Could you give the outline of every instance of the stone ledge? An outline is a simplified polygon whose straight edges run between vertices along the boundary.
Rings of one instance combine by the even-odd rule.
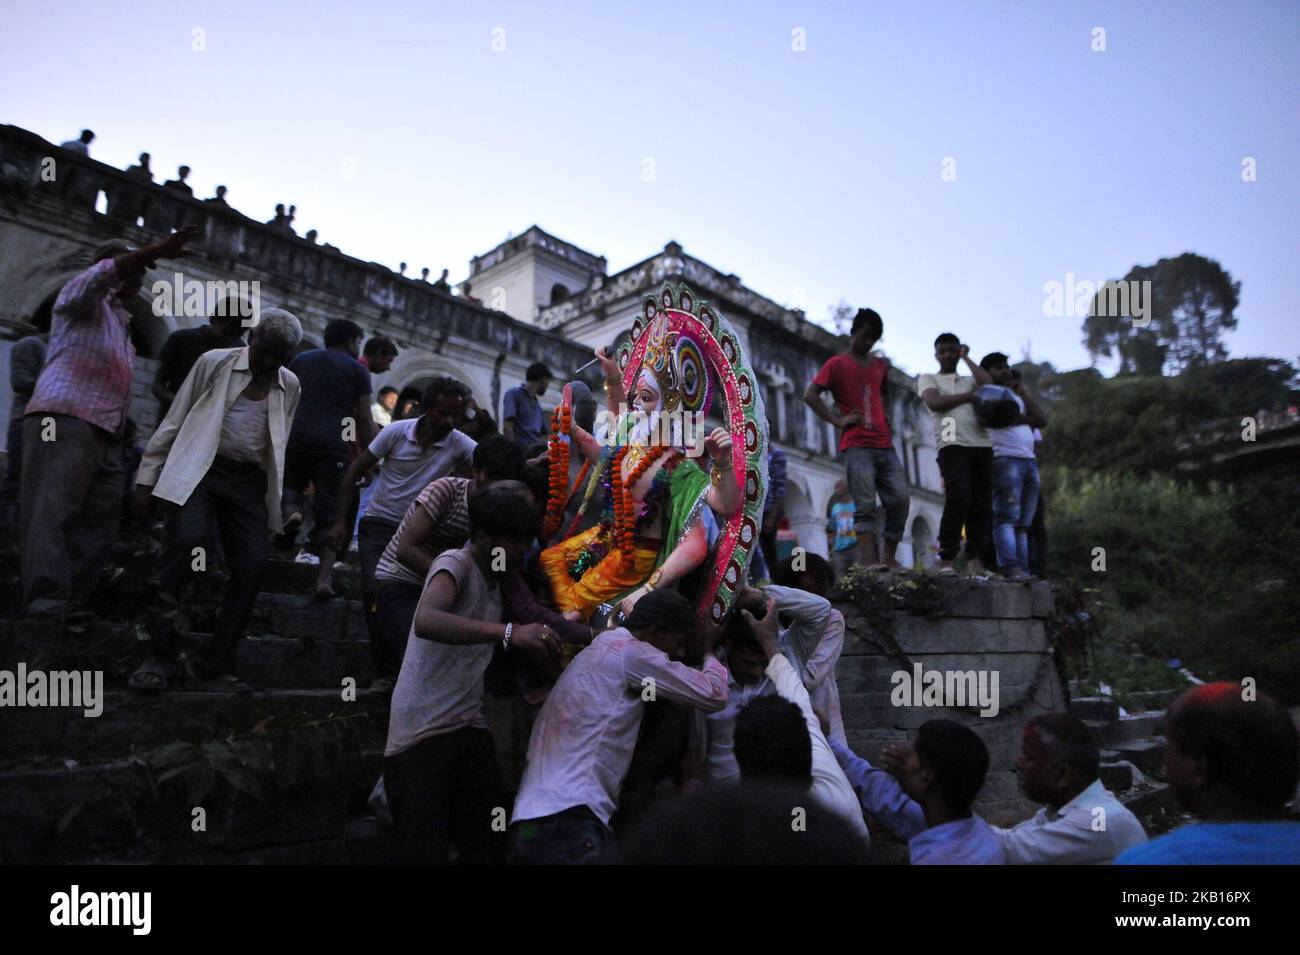
[[[1002,654],[1020,652],[1043,653],[1048,647],[1046,628],[1041,620],[1030,618],[992,619],[947,617],[932,619],[909,615],[901,615],[893,620],[893,633],[900,649],[907,655],[961,652]],[[887,649],[864,621],[859,621],[854,641],[846,641],[844,655],[871,654],[875,643],[877,653]]]

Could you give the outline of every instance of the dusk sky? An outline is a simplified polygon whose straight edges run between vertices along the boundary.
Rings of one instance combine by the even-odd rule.
[[[1070,368],[1086,364],[1078,317],[1044,317],[1044,282],[1121,277],[1130,267],[1191,250],[1216,259],[1243,285],[1238,330],[1227,338],[1230,356],[1300,356],[1297,163],[1300,159],[1300,3],[1058,3],[662,2],[648,3],[228,3],[4,3],[0,47],[0,119],[61,143],[87,125],[98,134],[90,155],[121,168],[147,149],[159,182],[187,162],[197,197],[224,182],[232,204],[255,219],[269,219],[276,202],[297,203],[296,225],[362,259],[467,277],[468,259],[533,224],[606,258],[613,273],[660,250],[670,240],[761,293],[821,320],[837,300],[875,307],[885,318],[884,350],[910,372],[930,369],[934,334],[955,330],[979,353],[997,349]],[[1244,157],[1255,159],[1257,182],[1242,181]],[[955,160],[956,181],[941,179],[945,157]],[[1105,29],[1105,52],[1093,52],[1095,27]]]

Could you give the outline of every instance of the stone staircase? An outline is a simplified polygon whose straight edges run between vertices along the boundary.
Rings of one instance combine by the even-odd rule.
[[[391,838],[369,815],[366,801],[379,774],[387,725],[388,693],[369,690],[369,645],[354,568],[339,571],[335,585],[350,596],[322,604],[309,598],[316,567],[272,559],[250,628],[253,635],[239,642],[236,675],[253,688],[183,682],[165,694],[146,696],[127,689],[126,679],[145,654],[147,635],[137,620],[100,620],[64,628],[48,622],[0,620],[0,668],[14,672],[20,660],[31,670],[103,670],[102,714],[90,718],[79,708],[42,706],[0,709],[0,863],[129,862],[177,863],[264,862],[339,863],[383,862],[393,857]],[[193,656],[211,637],[191,631],[179,637],[183,651]]]
[[[1110,697],[1090,696],[1074,697],[1069,704],[1070,712],[1084,721],[1097,733],[1102,747],[1100,776],[1104,785],[1141,820],[1149,835],[1162,833],[1185,821],[1165,780],[1164,760],[1167,747],[1164,735],[1164,709],[1179,692],[1174,689],[1131,694],[1129,703],[1143,708],[1135,713],[1122,712],[1119,703]]]
[[[183,682],[163,695],[144,696],[127,689],[126,680],[147,651],[147,622],[123,612],[80,625],[0,619],[0,669],[14,672],[21,660],[30,670],[97,670],[103,672],[102,714],[88,718],[80,707],[5,707],[0,710],[0,863],[383,863],[396,858],[393,840],[370,812],[367,801],[380,769],[388,715],[388,694],[369,690],[369,647],[355,567],[339,570],[334,579],[344,597],[322,604],[310,598],[316,567],[273,558],[246,637],[238,647],[236,675],[253,688]],[[1140,699],[1141,712],[1123,716],[1114,699],[1076,696],[1069,708],[1097,731],[1103,743],[1102,779],[1155,835],[1180,822],[1163,774],[1162,714],[1172,692]],[[181,647],[192,656],[211,638],[197,628],[212,615],[197,605],[181,609],[196,621],[195,631],[181,635]],[[11,550],[1,548],[0,585],[12,591]],[[841,692],[852,701],[852,674],[841,672]],[[151,597],[145,586],[135,598],[142,608]]]

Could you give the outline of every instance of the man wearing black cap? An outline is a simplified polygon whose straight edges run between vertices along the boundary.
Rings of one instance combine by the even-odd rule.
[[[727,702],[727,670],[713,655],[710,635],[700,671],[678,662],[696,625],[694,606],[675,591],[653,590],[639,600],[624,626],[601,634],[573,660],[550,693],[532,730],[525,769],[512,815],[516,853],[528,864],[591,864],[606,860],[614,848],[609,824],[636,745],[646,701],[669,700],[709,712],[720,710]]]

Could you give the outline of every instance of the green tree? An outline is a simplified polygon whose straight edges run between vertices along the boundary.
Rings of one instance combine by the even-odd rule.
[[[1190,251],[1173,258],[1163,258],[1151,266],[1135,266],[1125,275],[1123,282],[1150,282],[1150,296],[1141,296],[1151,323],[1140,328],[1134,324],[1132,299],[1127,309],[1112,307],[1106,292],[1099,290],[1083,326],[1085,346],[1093,358],[1118,356],[1120,374],[1161,374],[1166,368],[1177,371],[1225,360],[1227,351],[1222,335],[1238,326],[1235,311],[1239,303],[1241,285],[1216,261]]]
[[[1172,259],[1162,259],[1155,266],[1156,274],[1153,283],[1153,323],[1162,339],[1168,346],[1170,363],[1179,370],[1224,360],[1228,352],[1222,340],[1223,333],[1238,327],[1235,311],[1239,303],[1240,285],[1217,261],[1189,252]]]
[[[1245,358],[1191,367],[1179,377],[1190,388],[1204,388],[1214,393],[1222,416],[1251,415],[1261,410],[1278,411],[1295,402],[1297,395],[1296,368],[1284,359],[1274,358]]]
[[[1153,376],[1134,376],[1105,379],[1093,373],[1072,372],[1057,377],[1054,390],[1061,396],[1050,409],[1048,427],[1044,432],[1047,445],[1046,461],[1097,472],[1146,474],[1159,471],[1175,458],[1180,444],[1205,423],[1222,417],[1218,393],[1206,387],[1187,387],[1182,379]]]
[[[1136,303],[1130,299],[1126,300],[1127,308],[1113,308],[1107,292],[1099,290],[1083,326],[1084,344],[1094,361],[1099,357],[1117,357],[1119,364],[1117,375],[1161,375],[1166,359],[1167,345],[1162,342],[1152,322],[1141,327],[1134,324],[1133,307]],[[1123,282],[1152,282],[1151,297],[1155,296],[1155,266],[1134,266],[1124,277]],[[1144,296],[1142,305],[1148,310],[1152,308],[1152,301]]]

